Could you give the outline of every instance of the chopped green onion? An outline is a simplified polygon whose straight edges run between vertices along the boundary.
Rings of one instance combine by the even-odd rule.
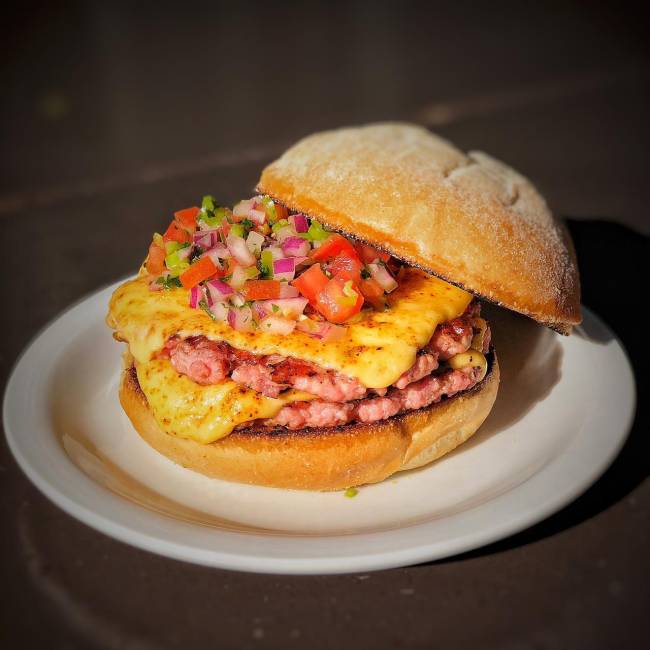
[[[274,233],[278,232],[281,228],[288,226],[289,224],[288,220],[284,219],[281,219],[273,224],[271,228],[273,232]]]
[[[327,239],[331,233],[324,228],[320,223],[316,221],[312,221],[307,233],[309,239],[313,241],[321,241]]]
[[[261,200],[262,204],[264,205],[267,216],[270,222],[275,223],[277,220],[277,214],[275,208],[274,202],[268,197],[262,197]]]
[[[248,219],[244,219],[239,223],[247,229],[250,229],[254,227],[254,223],[250,220]]]
[[[336,301],[343,305],[350,306],[354,306],[358,298],[358,294],[352,287],[353,284],[351,280],[348,280],[344,285],[342,289],[343,296]]]
[[[352,498],[358,495],[359,491],[355,488],[349,488],[344,492],[344,496],[348,498]]]
[[[260,269],[262,273],[265,277],[272,277],[273,273],[273,255],[270,251],[264,250],[261,254],[260,265]]]
[[[185,259],[179,258],[178,253],[178,249],[165,257],[165,263],[168,269],[178,275],[179,274],[190,266],[189,262]]]
[[[229,234],[235,235],[241,237],[245,237],[245,227],[241,224],[233,224],[230,229]]]
[[[205,212],[210,211],[208,212],[213,212],[215,209],[215,201],[214,197],[210,195],[205,195],[202,200],[202,210]]]

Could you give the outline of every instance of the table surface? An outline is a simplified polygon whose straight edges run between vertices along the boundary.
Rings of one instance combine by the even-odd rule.
[[[647,242],[648,51],[641,20],[633,11],[563,3],[546,12],[520,3],[479,9],[467,3],[404,5],[364,2],[295,5],[235,3],[169,9],[148,3],[23,3],[7,12],[2,69],[0,211],[6,267],[0,285],[5,312],[0,357],[0,381],[3,386],[19,353],[40,328],[76,299],[138,267],[149,234],[162,226],[171,211],[211,192],[227,203],[250,194],[261,167],[299,137],[321,128],[399,118],[423,123],[466,149],[483,149],[515,166],[536,182],[558,214],[568,219],[581,265],[584,303],[602,316],[623,340],[641,382],[640,323],[627,315],[641,297]],[[8,647],[165,649],[215,647],[341,648],[429,647],[529,649],[639,647],[648,637],[650,510],[647,457],[648,413],[644,385],[639,384],[640,407],[628,443],[606,475],[573,504],[531,529],[483,549],[443,561],[362,575],[299,577],[257,575],[202,568],[155,556],[119,543],[75,521],[47,501],[23,476],[0,437],[1,576],[0,639]],[[19,275],[27,258],[31,269],[24,281]]]

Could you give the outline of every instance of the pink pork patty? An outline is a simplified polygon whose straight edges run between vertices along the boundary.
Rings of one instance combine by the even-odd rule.
[[[439,360],[446,360],[469,349],[475,329],[475,320],[480,314],[480,304],[474,301],[462,316],[439,326],[428,343],[420,352],[411,368],[402,374],[391,388],[368,389],[355,379],[335,371],[322,368],[312,363],[279,355],[256,355],[236,349],[223,342],[212,341],[203,336],[181,339],[175,336],[169,339],[161,355],[169,359],[178,372],[203,385],[216,384],[228,378],[269,397],[276,398],[283,391],[291,387],[310,393],[320,399],[314,401],[297,403],[284,407],[275,418],[263,423],[290,428],[337,426],[352,421],[373,422],[390,417],[406,410],[417,409],[471,387],[476,383],[475,369],[447,370],[432,375],[439,367]],[[490,335],[489,326],[484,338],[483,352],[489,349]]]

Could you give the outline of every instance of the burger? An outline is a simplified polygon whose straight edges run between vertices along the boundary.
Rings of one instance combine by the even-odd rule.
[[[211,477],[265,486],[317,490],[335,490],[381,481],[394,473],[426,465],[463,443],[481,426],[493,407],[499,386],[499,367],[488,322],[481,316],[481,299],[496,303],[567,335],[580,320],[579,280],[574,252],[567,234],[529,180],[480,151],[465,153],[421,127],[393,122],[317,133],[300,141],[263,170],[254,196],[229,208],[206,195],[199,205],[177,211],[163,234],[155,234],[138,276],[120,286],[111,298],[107,320],[117,340],[127,343],[119,395],[123,408],[143,440],[176,463]]]

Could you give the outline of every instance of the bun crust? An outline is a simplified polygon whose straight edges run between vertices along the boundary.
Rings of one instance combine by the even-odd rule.
[[[207,445],[166,434],[158,426],[137,381],[137,376],[132,366],[123,371],[119,395],[122,406],[141,437],[156,450],[180,465],[211,477],[238,482],[285,488],[316,490],[335,490],[381,481],[398,471],[416,468],[429,463],[449,452],[466,440],[478,429],[491,411],[498,390],[499,370],[496,355],[492,352],[490,367],[484,380],[468,391],[425,408],[369,425],[357,423],[329,429],[306,429],[302,431],[271,430],[259,427],[236,431],[221,440]]]
[[[473,293],[525,315],[566,334],[581,321],[579,277],[573,247],[564,226],[555,221],[543,198],[528,180],[509,167],[481,152],[465,153],[419,126],[390,123],[318,133],[302,140],[263,170],[257,189],[294,210],[300,211],[347,235],[362,239]]]

